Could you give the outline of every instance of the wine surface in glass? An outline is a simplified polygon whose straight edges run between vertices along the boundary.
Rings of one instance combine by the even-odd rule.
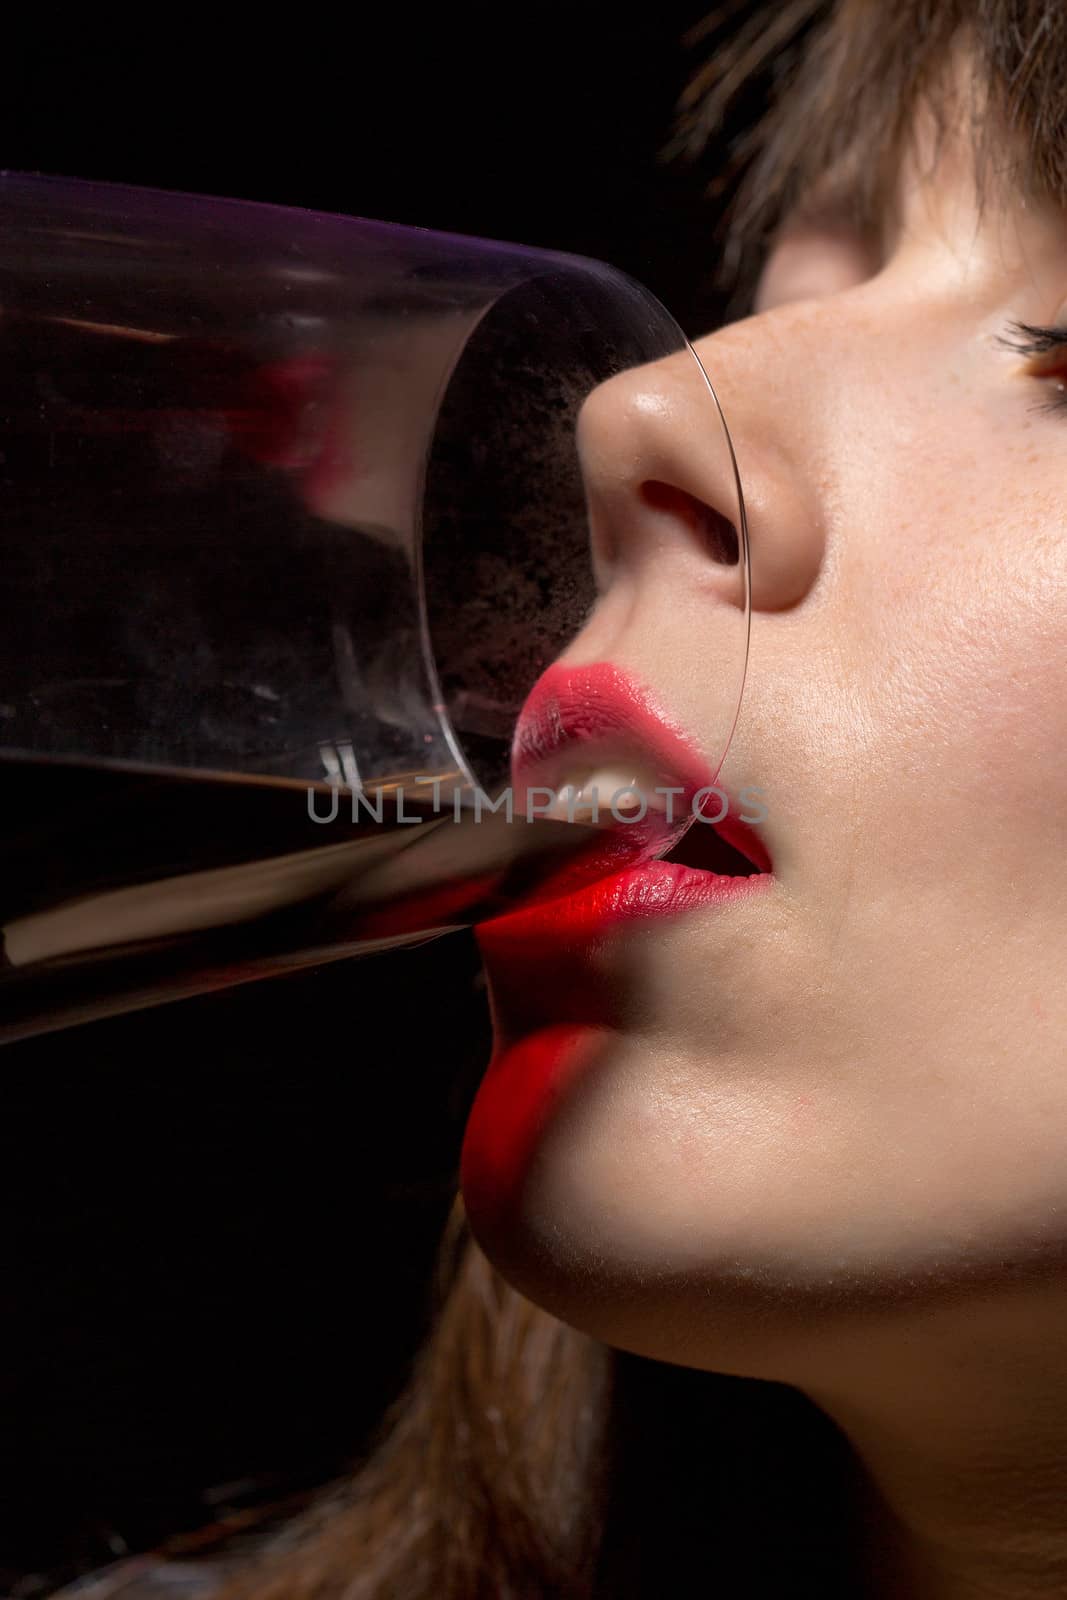
[[[353,799],[351,790],[285,779],[172,771],[33,756],[2,755],[0,761],[4,822],[0,838],[0,1043],[321,963],[418,942],[503,910],[586,846],[595,830],[582,825],[433,805],[398,787]]]

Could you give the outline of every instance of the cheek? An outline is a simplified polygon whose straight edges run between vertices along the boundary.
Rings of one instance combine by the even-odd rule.
[[[968,524],[966,540],[953,538],[951,525],[942,519],[943,545],[920,570],[911,608],[897,612],[902,624],[887,640],[882,712],[891,727],[900,780],[925,791],[921,809],[940,841],[964,828],[970,831],[969,859],[984,840],[1003,871],[1062,870],[1067,787],[1067,530],[1067,510],[1060,526],[1050,526],[1037,507],[1032,527],[1021,523],[1014,505],[1000,520],[987,515]]]
[[[945,1125],[974,1132],[970,1153],[1005,1175],[1010,1162],[1037,1179],[1037,1150],[1044,1150],[1050,1182],[1062,1165],[1055,1148],[1067,1116],[1061,1040],[1067,1035],[1067,988],[1062,971],[1067,924],[1067,502],[1053,483],[1025,484],[1026,468],[993,434],[983,463],[980,452],[919,464],[907,494],[876,495],[870,521],[842,560],[837,668],[848,711],[823,746],[824,768],[842,776],[835,818],[851,844],[852,878],[843,884],[826,841],[810,840],[832,900],[827,916],[840,921],[841,984],[860,979],[858,1015],[906,1040],[909,1058],[954,1088],[944,1111]]]
[[[832,580],[820,624],[841,704],[840,731],[855,771],[879,824],[914,853],[929,839],[931,871],[950,858],[970,876],[985,863],[1028,876],[1038,851],[1044,869],[1060,873],[1067,803],[1067,479],[1056,458],[1059,444],[1067,463],[1067,426],[1026,417],[1023,395],[995,396],[969,412],[961,409],[961,386],[948,383],[923,406],[852,421],[853,452],[841,468]]]

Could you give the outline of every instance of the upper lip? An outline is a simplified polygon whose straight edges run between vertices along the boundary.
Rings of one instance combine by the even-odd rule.
[[[556,792],[581,768],[613,767],[653,774],[654,787],[680,790],[673,800],[673,823],[651,809],[640,823],[619,824],[617,832],[628,836],[636,856],[658,855],[681,837],[690,821],[697,792],[715,786],[715,775],[692,739],[659,706],[652,695],[610,662],[571,667],[559,662],[543,674],[528,697],[516,727],[511,754],[512,785],[521,804],[532,786],[542,786]],[[713,815],[727,802],[725,816],[713,824],[716,832],[761,872],[770,870],[770,859],[762,840],[736,816],[736,802],[722,785],[696,807]]]

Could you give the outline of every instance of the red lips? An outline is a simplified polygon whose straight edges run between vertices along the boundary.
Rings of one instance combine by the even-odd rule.
[[[723,791],[713,789],[714,775],[694,742],[644,690],[611,662],[572,667],[559,663],[542,675],[523,709],[512,746],[512,769],[516,809],[525,808],[528,791],[536,787],[557,790],[566,773],[602,754],[616,766],[630,758],[663,789],[675,789],[673,820],[650,809],[643,819],[604,826],[599,832],[603,843],[563,869],[515,911],[482,925],[494,943],[586,940],[610,924],[687,909],[710,900],[724,901],[756,888],[756,881],[657,861],[683,837],[695,810],[716,817],[723,808]],[[727,810],[714,829],[757,867],[756,879],[770,871],[770,860],[761,839]]]
[[[598,747],[616,752],[615,764],[628,753],[645,769],[655,769],[655,784],[683,791],[674,797],[673,821],[650,808],[642,819],[613,823],[606,803],[602,811],[602,826],[591,830],[587,848],[532,894],[526,904],[556,901],[629,866],[654,860],[682,836],[689,821],[691,795],[712,781],[710,771],[690,740],[671,723],[652,698],[609,662],[573,668],[560,663],[544,672],[525,703],[514,736],[511,762],[515,810],[525,814],[530,799],[538,807],[545,797],[530,793],[538,788],[558,792],[566,771]]]
[[[587,860],[542,888],[533,900],[477,926],[477,938],[491,979],[495,1044],[493,1059],[477,1095],[464,1138],[461,1178],[469,1208],[487,1225],[510,1227],[514,1209],[522,1205],[527,1174],[551,1120],[597,1061],[599,1041],[619,1025],[618,971],[597,962],[610,930],[646,926],[667,916],[728,908],[774,884],[768,870],[745,877],[657,859],[691,828],[709,830],[712,824],[691,820],[700,790],[712,788],[714,775],[692,739],[672,721],[655,699],[609,662],[571,668],[559,663],[542,676],[525,705],[513,742],[512,775],[517,807],[534,786],[557,790],[569,777],[598,767],[633,768],[656,787],[678,789],[674,822],[649,811],[644,820],[602,828],[601,872],[591,883]],[[759,867],[770,866],[766,851],[742,822],[723,819],[714,828]],[[706,796],[713,817],[722,809],[721,795]]]
[[[692,794],[713,782],[713,775],[692,740],[676,726],[648,692],[638,687],[617,667],[608,662],[570,668],[561,662],[545,671],[525,703],[512,746],[512,777],[517,790],[537,783],[537,774],[566,754],[597,743],[616,742],[656,768],[656,784],[683,788],[677,808],[687,814]]]

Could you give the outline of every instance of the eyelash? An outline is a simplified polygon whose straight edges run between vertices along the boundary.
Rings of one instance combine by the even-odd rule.
[[[1018,353],[1035,359],[1061,351],[1067,351],[1067,326],[1043,326],[1012,322],[1010,335],[1000,337],[997,343]],[[1036,405],[1032,409],[1045,413],[1067,411],[1067,377],[1057,379],[1057,393],[1050,399]],[[1037,370],[1033,376],[1054,378],[1058,375],[1052,370],[1046,373]]]

